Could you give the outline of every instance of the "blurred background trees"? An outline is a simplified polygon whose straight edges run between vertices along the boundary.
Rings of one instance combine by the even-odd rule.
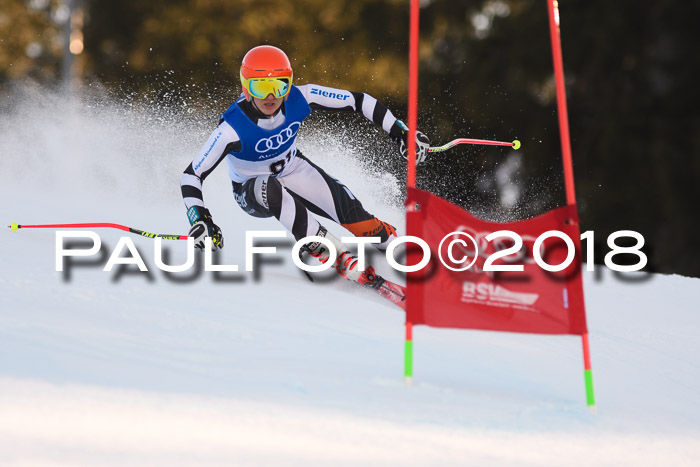
[[[0,97],[19,81],[60,86],[66,47],[73,49],[73,75],[84,85],[94,83],[124,95],[144,94],[172,105],[172,98],[187,99],[191,108],[218,114],[241,92],[237,77],[240,59],[251,46],[267,43],[283,48],[291,58],[297,83],[310,82],[369,93],[385,102],[400,117],[406,117],[408,33],[408,0],[178,0],[122,1],[72,0],[73,17],[65,9],[70,0],[0,0]],[[700,261],[695,234],[699,232],[700,126],[697,75],[699,57],[695,24],[700,15],[700,3],[660,0],[647,5],[597,0],[561,0],[562,39],[577,190],[582,230],[595,230],[598,240],[619,229],[637,230],[646,237],[651,270],[700,276]],[[521,140],[523,147],[517,152],[494,148],[461,146],[430,160],[419,172],[419,184],[480,216],[497,220],[529,217],[565,203],[548,24],[545,0],[423,0],[421,10],[419,127],[437,144],[458,137]],[[401,162],[388,156],[380,162],[402,178]]]

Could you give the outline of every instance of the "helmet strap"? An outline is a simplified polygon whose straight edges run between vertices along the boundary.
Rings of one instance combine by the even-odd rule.
[[[268,116],[264,114],[261,109],[259,109],[255,102],[255,100],[251,95],[250,100],[250,101],[255,110],[256,110],[261,116],[266,117]]]

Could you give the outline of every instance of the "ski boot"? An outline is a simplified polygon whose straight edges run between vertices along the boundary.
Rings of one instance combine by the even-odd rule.
[[[322,226],[320,226],[317,236],[326,238],[333,244],[336,250],[336,256],[333,260],[333,266],[340,275],[346,279],[356,282],[363,285],[373,281],[375,276],[374,269],[370,266],[361,271],[358,266],[359,261],[356,256],[352,254],[344,244]],[[299,252],[303,262],[303,253],[305,252],[319,261],[324,264],[331,260],[330,252],[326,245],[320,242],[314,242],[303,247]]]

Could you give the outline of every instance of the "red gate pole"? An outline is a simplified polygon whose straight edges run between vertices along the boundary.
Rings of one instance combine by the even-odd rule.
[[[418,51],[419,29],[419,0],[411,0],[410,21],[409,60],[409,82],[408,105],[408,126],[409,130],[407,147],[408,163],[407,188],[414,188],[416,180],[416,168],[415,157],[416,143],[415,138],[417,127],[417,108],[418,86]]]
[[[418,82],[418,51],[419,29],[419,0],[411,0],[410,11],[409,66],[408,118],[408,124],[409,130],[407,146],[408,165],[407,174],[407,189],[415,188],[416,178],[416,146],[417,114]],[[404,351],[404,374],[406,383],[411,384],[413,369],[412,323],[408,320],[408,304],[407,302],[406,329],[406,337]],[[415,206],[407,205],[407,216],[416,215]]]
[[[549,19],[556,88],[558,114],[562,155],[565,183],[567,202],[568,205],[576,205],[573,170],[572,155],[571,150],[565,87],[562,54],[560,38],[558,0],[547,0],[549,15]]]
[[[557,103],[563,164],[567,204],[576,207],[574,180],[567,107],[560,33],[560,18],[557,0],[547,0],[551,40],[556,87]],[[582,336],[582,340],[584,359],[584,374],[586,387],[587,403],[590,409],[595,410],[595,401],[592,371],[590,359],[590,352],[587,331]]]

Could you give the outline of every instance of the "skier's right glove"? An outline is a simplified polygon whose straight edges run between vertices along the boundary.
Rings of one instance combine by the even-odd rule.
[[[187,214],[189,220],[192,227],[191,228],[188,236],[194,238],[195,248],[199,249],[203,251],[205,246],[205,237],[211,237],[212,241],[212,251],[223,248],[223,238],[221,230],[213,221],[209,210],[200,206],[193,206],[188,209]]]

